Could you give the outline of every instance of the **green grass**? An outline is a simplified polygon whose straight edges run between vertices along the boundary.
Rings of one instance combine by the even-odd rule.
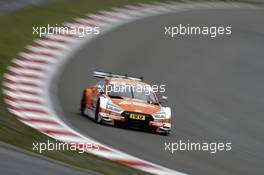
[[[66,21],[69,21],[75,17],[80,17],[88,13],[93,13],[99,10],[108,9],[112,7],[117,7],[129,4],[135,4],[139,2],[150,2],[155,0],[73,0],[61,0],[55,1],[53,0],[49,3],[47,3],[40,6],[34,6],[23,9],[4,16],[0,16],[0,82],[2,83],[3,79],[3,75],[12,58],[16,56],[17,52],[23,50],[24,46],[30,44],[33,39],[38,36],[32,34],[32,26],[42,26],[60,24]],[[0,141],[13,145],[32,152],[32,142],[47,142],[48,137],[23,124],[7,111],[3,100],[3,96],[0,92]],[[106,174],[112,175],[117,174],[147,174],[140,171],[116,163],[87,153],[82,154],[72,151],[52,151],[50,152],[44,152],[42,155],[56,160],[82,168],[92,170]],[[252,1],[243,1],[247,3]],[[2,92],[2,85],[0,89]]]

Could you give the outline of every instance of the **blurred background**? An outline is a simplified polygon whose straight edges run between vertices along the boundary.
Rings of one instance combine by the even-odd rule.
[[[61,91],[54,93],[54,104],[60,104],[61,108],[54,106],[58,112],[65,114],[64,120],[83,134],[125,152],[169,168],[190,174],[263,174],[263,165],[264,158],[262,152],[264,137],[263,112],[264,98],[263,94],[264,82],[264,58],[263,46],[264,44],[263,1],[231,1],[253,5],[248,8],[223,8],[203,10],[199,10],[155,16],[130,23],[99,37],[93,42],[85,44],[72,57],[71,61],[65,65],[61,76],[56,83]],[[166,84],[166,94],[169,98],[168,105],[172,107],[174,132],[169,137],[131,130],[100,126],[77,114],[81,89],[98,81],[89,77],[91,70],[96,67],[106,71],[143,76],[149,84]],[[56,141],[22,123],[8,111],[3,99],[5,94],[0,93],[0,172],[5,175],[28,174],[148,174],[124,165],[86,153],[80,154],[76,151],[53,151],[40,154],[32,150],[32,142]],[[60,25],[64,22],[71,22],[74,17],[83,17],[89,13],[95,13],[100,10],[108,10],[114,7],[121,7],[141,3],[168,2],[163,0],[30,0],[0,0],[0,69],[1,93],[3,89],[4,74],[12,59],[38,36],[32,34],[32,26]],[[163,35],[163,26],[181,24],[213,26],[228,25],[232,26],[232,35],[215,38],[197,36],[174,38],[169,38]],[[164,151],[164,142],[176,142],[180,140],[199,142],[232,142],[232,148],[231,152],[221,152],[214,155],[207,152],[178,152],[173,155]],[[190,2],[180,1],[182,4]]]

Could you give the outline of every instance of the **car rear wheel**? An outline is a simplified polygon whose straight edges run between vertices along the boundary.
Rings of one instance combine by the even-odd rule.
[[[86,99],[84,95],[81,100],[80,110],[82,115],[85,115],[86,101]]]

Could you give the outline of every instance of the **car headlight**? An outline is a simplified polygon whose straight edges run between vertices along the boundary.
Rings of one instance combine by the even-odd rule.
[[[106,106],[107,110],[114,112],[119,113],[123,111],[124,110],[119,107],[113,104],[109,103],[108,102]]]
[[[166,113],[164,111],[160,111],[152,115],[155,117],[158,118],[165,118],[166,117]]]

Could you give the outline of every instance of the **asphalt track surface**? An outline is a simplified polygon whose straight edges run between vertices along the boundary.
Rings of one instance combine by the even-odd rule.
[[[5,146],[0,146],[0,174],[7,175],[37,175],[35,174],[42,175],[61,175],[59,174],[68,175],[89,175],[89,173],[58,164],[42,158],[38,157],[31,156],[13,149],[8,148]]]
[[[0,16],[5,15],[7,14],[23,8],[30,6],[36,6],[42,4],[48,0],[0,0]]]
[[[203,175],[208,174],[220,175],[263,174],[263,164],[264,160],[263,147],[264,138],[263,134],[264,128],[264,95],[263,91],[264,87],[264,24],[263,19],[264,9],[215,9],[213,10],[197,10],[186,12],[174,13],[152,17],[137,21],[118,28],[100,37],[81,48],[65,66],[58,81],[58,94],[54,94],[54,102],[57,96],[62,109],[56,109],[62,114],[63,118],[69,125],[85,135],[90,136],[108,145],[143,159],[186,173]],[[138,76],[143,75],[146,82],[153,84],[166,84],[166,94],[169,98],[168,104],[172,107],[173,127],[170,137],[143,132],[99,125],[82,116],[78,112],[81,93],[84,88],[98,82],[91,75],[93,69],[123,73]],[[232,25],[232,35],[214,38],[199,36],[187,36],[172,38],[165,36],[163,27],[167,25],[177,25],[180,24],[188,24],[206,26],[219,26]],[[201,151],[179,151],[173,154],[164,150],[164,142],[179,142],[179,140],[195,142],[232,142],[232,150],[228,152],[218,152],[214,154]]]

